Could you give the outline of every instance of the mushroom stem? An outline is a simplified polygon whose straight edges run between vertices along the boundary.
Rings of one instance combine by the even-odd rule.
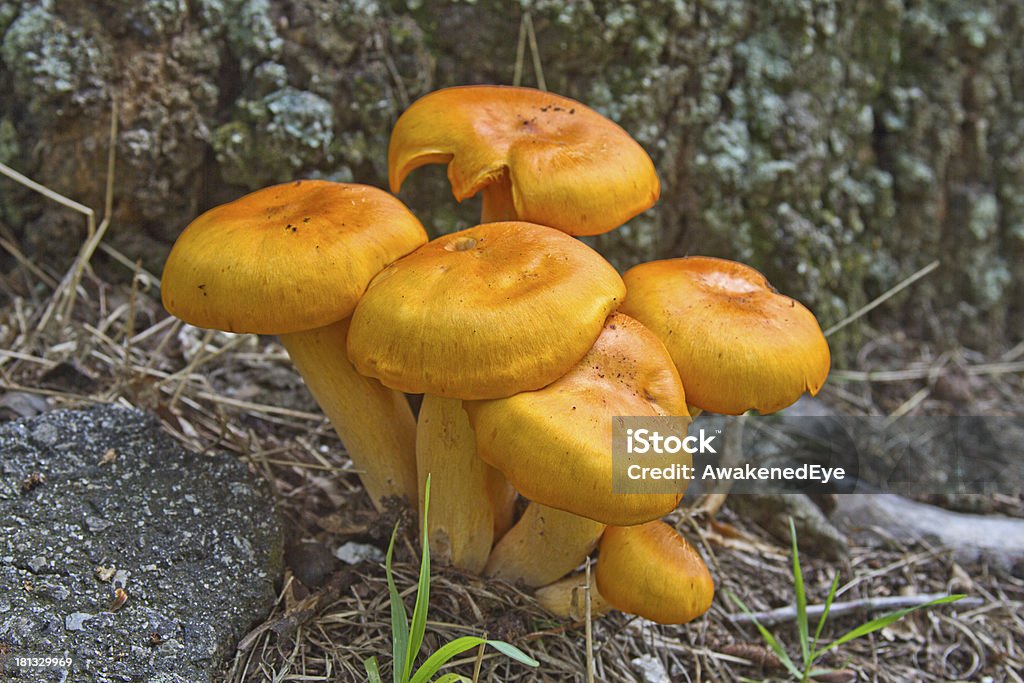
[[[518,220],[512,196],[511,184],[507,171],[494,181],[483,188],[482,197],[481,223],[487,223],[503,221]]]
[[[499,470],[488,465],[488,474],[487,479],[488,493],[494,518],[494,541],[496,542],[503,538],[516,522],[517,503],[518,493]]]
[[[551,583],[570,572],[584,561],[597,544],[605,525],[587,518],[537,503],[532,501],[520,519],[497,544],[491,554],[484,569],[485,576],[503,579],[511,583],[519,581],[530,587],[543,586]]]
[[[507,517],[509,487],[500,473],[477,457],[475,436],[460,400],[426,394],[421,407],[416,435],[416,460],[418,476],[422,486],[430,473],[433,502],[427,523],[431,554],[439,560],[469,572],[479,574],[486,562],[495,537],[496,507],[501,510],[499,517]]]
[[[385,387],[376,380],[359,375],[344,353],[350,320],[346,319],[317,329],[280,335],[281,341],[307,386],[340,437],[376,508],[383,511],[388,497],[404,498],[412,505],[418,498],[415,458],[415,420],[403,394]]]
[[[549,585],[543,587],[536,590],[534,596],[538,603],[546,610],[554,615],[579,621],[585,618],[585,590],[588,586],[587,578],[583,572],[578,572]],[[601,595],[597,587],[595,577],[591,572],[589,587],[592,617],[602,616],[613,609]]]

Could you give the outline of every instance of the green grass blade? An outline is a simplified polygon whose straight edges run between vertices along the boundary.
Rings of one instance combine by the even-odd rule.
[[[414,606],[410,631],[407,646],[407,652],[403,670],[406,681],[411,674],[424,637],[430,593],[430,563],[428,525],[430,494],[430,476],[428,473],[424,492],[422,553],[416,600]]]
[[[820,653],[824,653],[841,645],[879,630],[915,611],[939,605],[951,603],[966,597],[963,593],[943,597],[927,603],[889,613],[865,623],[848,632],[822,649]]]
[[[540,663],[515,646],[503,641],[498,641],[488,640],[487,644],[502,654],[520,663],[530,667],[538,667]]]
[[[375,657],[371,657],[363,661],[364,666],[368,679],[368,683],[383,683],[379,670],[377,661]]]
[[[797,537],[794,521],[790,516],[789,523],[791,536],[792,554],[792,569],[797,612],[797,625],[802,658],[805,670],[810,664],[811,651],[808,628],[806,593],[799,559]]]
[[[403,683],[406,679],[405,671],[406,667],[406,656],[409,637],[409,626],[404,604],[398,591],[394,579],[392,569],[392,557],[398,531],[398,524],[396,524],[390,540],[386,556],[386,575],[389,594],[390,609],[392,626],[393,652],[393,683]]]
[[[812,663],[816,659],[818,654],[817,649],[818,643],[833,602],[836,595],[839,583],[839,573],[837,572],[834,576],[830,589],[825,602],[822,614],[818,622],[813,640],[811,646],[811,659]]]
[[[408,683],[428,683],[433,675],[443,666],[452,659],[462,653],[475,648],[486,641],[482,638],[474,636],[465,636],[456,639],[442,646],[431,655],[415,673]]]
[[[754,624],[759,631],[764,641],[780,660],[790,674],[800,679],[804,675],[795,665],[785,650],[777,640],[753,615],[752,611],[747,607],[743,601],[727,589],[724,589],[725,595],[746,614],[751,617]]]

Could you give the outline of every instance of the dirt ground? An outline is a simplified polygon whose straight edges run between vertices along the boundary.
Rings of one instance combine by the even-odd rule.
[[[244,459],[271,482],[289,527],[289,538],[309,542],[288,550],[289,568],[274,612],[245,638],[223,677],[224,682],[265,681],[365,680],[361,660],[373,654],[386,663],[390,650],[390,622],[383,566],[373,560],[344,566],[329,553],[349,540],[384,548],[394,523],[404,524],[396,556],[397,583],[409,602],[417,571],[417,533],[406,510],[376,515],[338,441],[274,339],[204,332],[169,319],[159,303],[158,277],[101,245],[90,266],[60,272],[25,260],[9,232],[0,227],[0,419],[13,419],[56,408],[112,401],[153,411],[167,431],[196,451],[226,450]],[[821,681],[1021,681],[1024,668],[1024,580],[985,565],[959,566],[947,549],[889,543],[885,547],[850,545],[845,560],[830,561],[802,553],[809,603],[822,603],[836,571],[840,572],[840,600],[961,591],[976,599],[967,606],[947,606],[914,614],[868,638],[844,645],[823,663],[841,671]],[[733,591],[755,611],[785,606],[794,602],[788,546],[725,506],[712,518],[683,508],[669,518],[706,557],[719,591],[709,615],[683,627],[664,627],[616,613],[593,621],[593,668],[599,681],[643,681],[640,665],[662,666],[672,682],[786,679],[754,627],[732,622],[738,611],[721,589]],[[1024,344],[987,357],[968,349],[941,349],[883,332],[864,348],[855,367],[835,371],[821,398],[835,410],[850,414],[1024,414]],[[583,624],[554,620],[517,588],[434,566],[426,651],[462,634],[483,634],[517,644],[542,663],[532,671],[491,652],[461,658],[451,670],[486,681],[583,681],[587,663]],[[988,503],[958,500],[958,507],[976,507],[1024,518],[1022,500],[1005,496]],[[833,637],[870,618],[864,611],[830,620],[823,637]],[[791,623],[774,626],[771,631],[796,655],[796,628]],[[863,374],[869,370],[890,372],[873,378]]]

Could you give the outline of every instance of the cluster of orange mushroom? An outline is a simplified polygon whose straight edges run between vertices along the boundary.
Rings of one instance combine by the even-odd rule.
[[[641,264],[622,275],[575,236],[605,233],[654,205],[661,192],[653,164],[645,151],[616,124],[574,100],[527,88],[471,86],[439,90],[415,102],[397,121],[389,147],[389,188],[396,194],[409,173],[427,163],[445,163],[456,200],[483,193],[482,224],[429,241],[421,224],[395,196],[370,186],[307,180],[269,187],[205,212],[185,229],[168,257],[161,286],[165,308],[190,324],[234,332],[277,334],[344,444],[374,503],[381,508],[390,497],[415,503],[429,473],[432,483],[429,540],[432,554],[459,568],[536,588],[537,599],[556,615],[579,616],[580,578],[572,573],[599,547],[591,594],[595,614],[613,607],[663,623],[686,623],[710,608],[714,584],[699,554],[662,517],[679,505],[680,493],[618,494],[612,492],[612,419],[617,416],[689,416],[697,409],[729,414],[775,411],[820,388],[829,369],[829,349],[811,312],[778,293],[754,269],[718,258],[690,257]],[[417,420],[402,392],[425,394]],[[517,520],[520,496],[529,502]]]

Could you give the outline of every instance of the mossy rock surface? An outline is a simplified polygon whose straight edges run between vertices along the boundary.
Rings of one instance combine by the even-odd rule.
[[[621,268],[654,257],[699,253],[739,258],[761,268],[780,289],[808,303],[826,326],[936,258],[943,268],[873,315],[872,322],[943,342],[983,346],[1021,337],[1024,294],[1024,105],[1024,12],[1018,3],[946,1],[857,3],[851,0],[581,2],[542,1],[530,3],[548,88],[586,102],[624,125],[652,154],[664,184],[658,208],[594,242]],[[392,123],[408,102],[438,86],[511,82],[521,7],[507,2],[268,0],[107,0],[90,4],[0,0],[0,87],[13,95],[0,100],[0,160],[91,206],[101,207],[111,97],[119,101],[118,174],[114,242],[156,270],[172,239],[197,212],[251,189],[301,175],[384,184],[387,140]],[[5,181],[0,181],[0,212],[29,252],[68,258],[83,230],[80,219]],[[455,207],[439,169],[423,169],[402,195],[437,231],[472,223],[478,204]],[[840,353],[864,341],[849,331],[833,340]],[[528,60],[525,84],[534,82]]]

